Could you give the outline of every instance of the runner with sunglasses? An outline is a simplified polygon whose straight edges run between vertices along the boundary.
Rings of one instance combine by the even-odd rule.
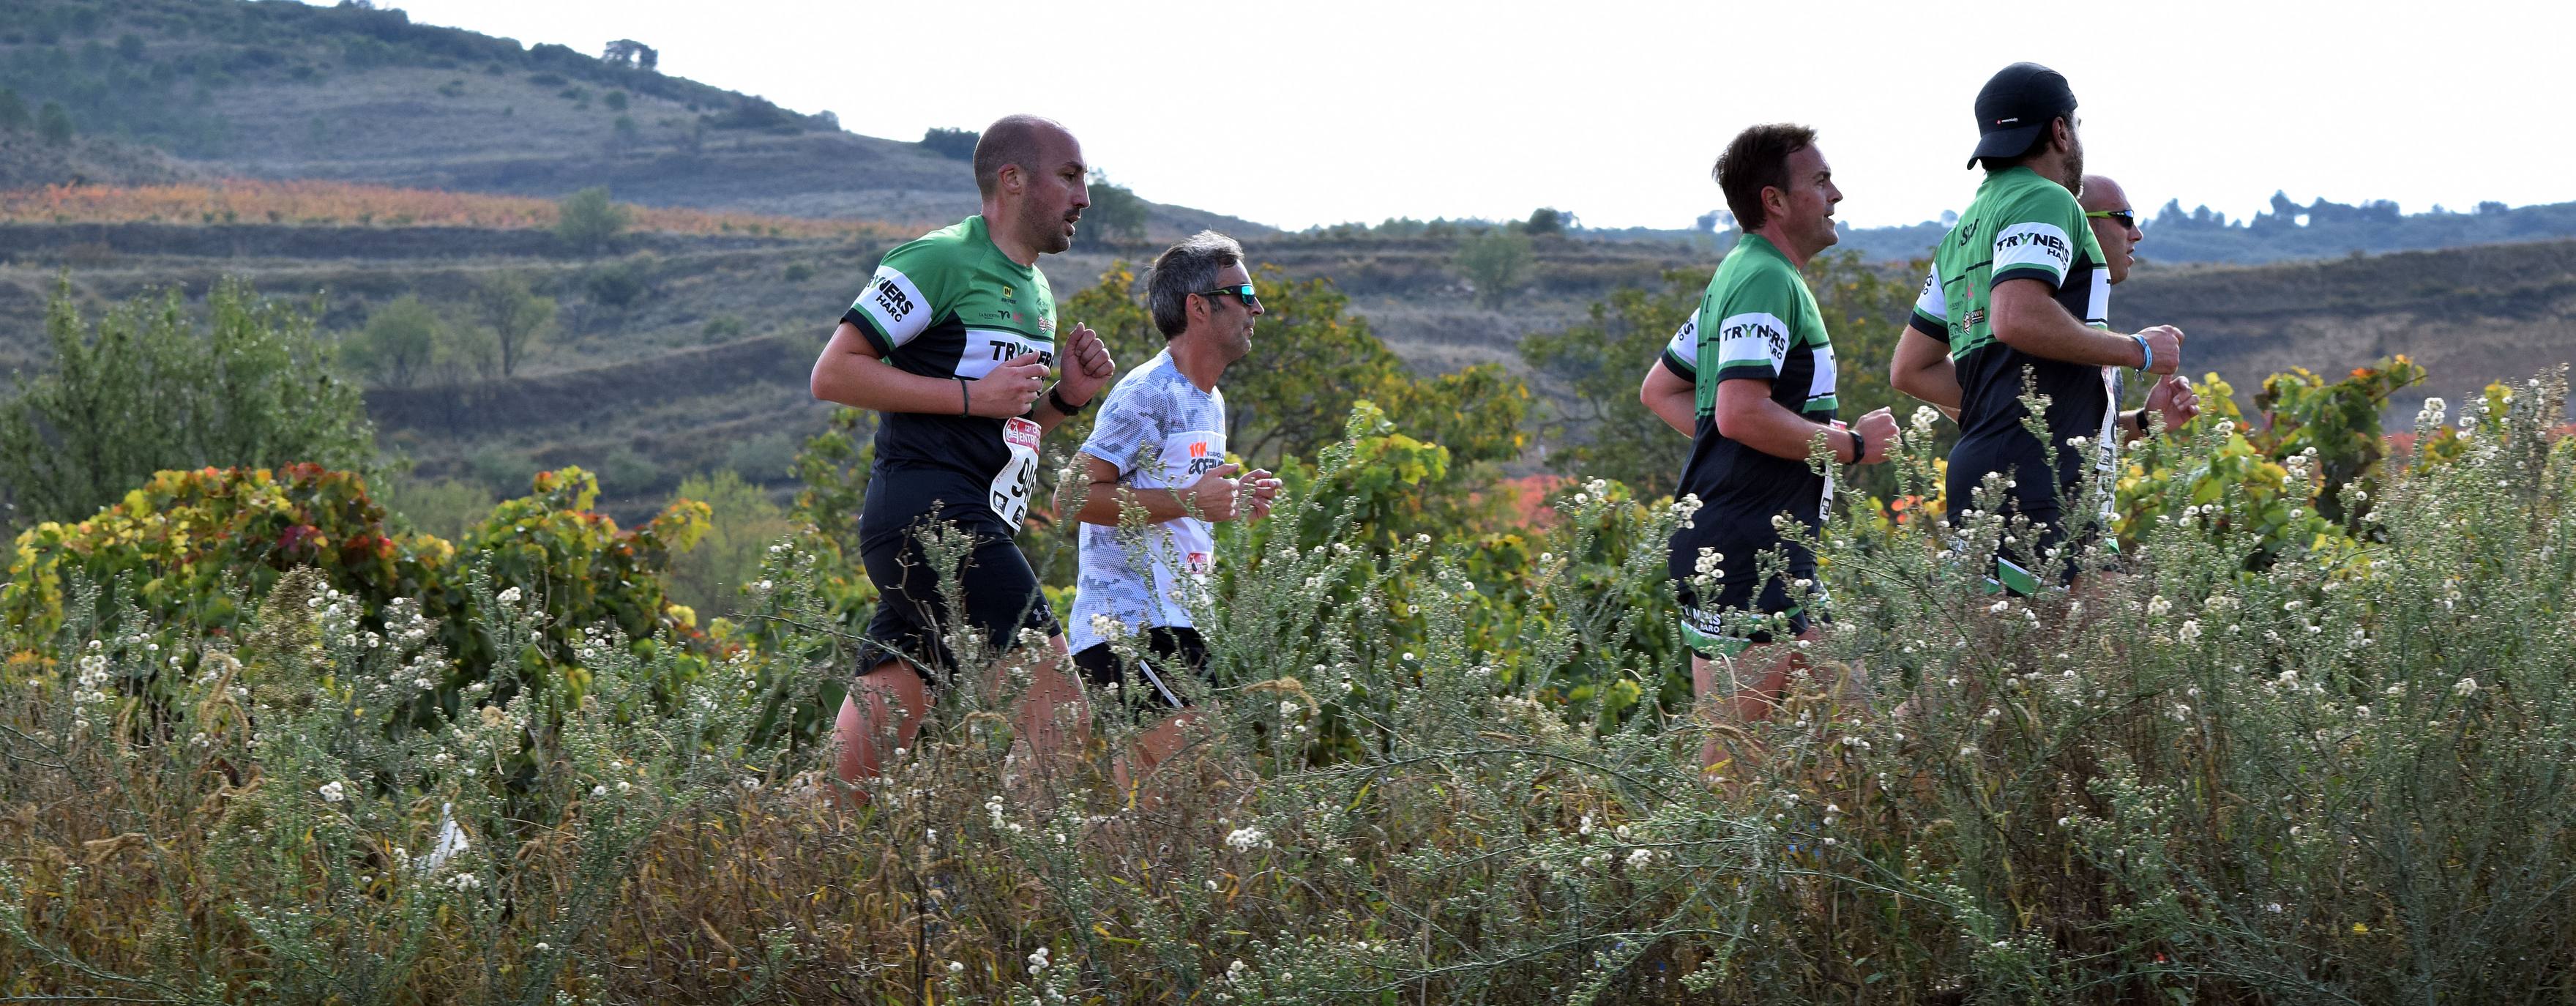
[[[1058,668],[1068,647],[1015,540],[1036,478],[1042,433],[1083,408],[1116,371],[1097,334],[1077,323],[1062,344],[1063,378],[1050,390],[1047,368],[1058,356],[1055,304],[1037,258],[1068,249],[1088,196],[1081,147],[1061,125],[1035,116],[1010,116],[983,131],[972,160],[983,212],[890,251],[842,319],[813,369],[811,390],[817,399],[880,412],[874,462],[859,523],[863,565],[881,596],[857,662],[861,672],[835,722],[839,776],[849,782],[877,776],[889,724],[895,747],[910,747],[933,690],[962,670],[946,636],[961,627],[988,641],[1007,664],[1022,629],[1046,636],[1053,652],[1021,656],[1029,673],[1017,725],[1041,766],[1064,741],[1059,707],[1081,711],[1081,689]],[[972,547],[960,571],[964,610],[951,612],[938,591],[943,573],[924,550],[924,537],[944,525],[968,536]],[[1078,735],[1087,728],[1087,716],[1075,715],[1069,728]]]
[[[1891,384],[1930,403],[1955,410],[1963,435],[1950,456],[1945,489],[1954,524],[1963,524],[1974,508],[1975,491],[1992,474],[2005,480],[2001,511],[2029,519],[2035,540],[2009,544],[1995,577],[2007,589],[2026,593],[2040,587],[2035,573],[2066,538],[2064,506],[2080,494],[2085,471],[2112,471],[2124,432],[2136,429],[2118,410],[2122,366],[2168,376],[2180,367],[2181,330],[2160,324],[2127,336],[2106,330],[2112,272],[2075,193],[2084,175],[2075,99],[2061,74],[2035,64],[2018,62],[1993,76],[1975,100],[1981,138],[1969,163],[1988,171],[1979,192],[1935,250],[1933,268],[1891,364]],[[2025,377],[2048,402],[2040,418],[2050,441],[2044,444],[2026,429]],[[2172,417],[2189,404],[2187,387],[2177,380],[2161,383],[2149,398]]]
[[[1804,662],[1797,648],[1775,644],[1777,634],[1813,639],[1813,609],[1822,600],[1813,553],[1782,532],[1787,520],[1820,527],[1832,500],[1832,466],[1816,471],[1809,459],[1820,443],[1838,465],[1883,461],[1897,428],[1887,409],[1875,410],[1849,429],[1835,422],[1838,407],[1833,347],[1816,302],[1799,271],[1811,257],[1837,242],[1832,209],[1842,197],[1810,128],[1785,124],[1750,126],[1731,141],[1713,171],[1744,233],[1713,275],[1697,313],[1701,335],[1694,344],[1694,445],[1675,496],[1696,498],[1701,506],[1671,541],[1668,565],[1680,601],[1682,638],[1693,648],[1694,689],[1714,719],[1766,719]],[[1703,765],[1717,768],[1725,752],[1714,735],[1703,749]],[[1718,702],[1720,668],[1732,680],[1731,699]],[[1783,569],[1766,575],[1764,553],[1776,553]],[[1651,368],[1670,370],[1661,358]]]
[[[1186,728],[1199,721],[1183,680],[1205,675],[1209,652],[1190,612],[1214,563],[1213,523],[1266,517],[1280,483],[1265,470],[1243,473],[1226,459],[1226,406],[1218,383],[1229,366],[1249,354],[1255,322],[1264,312],[1236,240],[1205,230],[1165,250],[1154,263],[1148,279],[1149,313],[1168,346],[1111,388],[1079,459],[1086,477],[1060,484],[1057,509],[1080,521],[1079,576],[1070,632],[1076,664],[1089,682],[1136,705],[1178,712],[1142,736],[1119,774],[1121,789],[1181,748]],[[1126,667],[1116,650],[1124,637],[1141,659]],[[1122,524],[1140,518],[1142,528]]]

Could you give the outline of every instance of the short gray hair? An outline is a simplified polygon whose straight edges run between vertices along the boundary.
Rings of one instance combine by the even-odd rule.
[[[1244,262],[1244,252],[1236,240],[1211,230],[1204,230],[1173,245],[1158,256],[1151,268],[1148,285],[1148,305],[1155,326],[1168,340],[1177,337],[1187,327],[1187,296],[1209,291],[1218,272]]]

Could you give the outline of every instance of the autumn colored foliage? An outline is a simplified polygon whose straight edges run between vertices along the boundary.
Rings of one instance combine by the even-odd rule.
[[[263,223],[354,226],[436,226],[502,229],[551,229],[557,224],[558,206],[554,200],[309,180],[276,181],[226,180],[216,182],[141,186],[57,186],[0,192],[0,223]],[[696,235],[741,234],[794,238],[893,237],[897,229],[873,221],[804,219],[684,208],[633,206],[632,227],[637,230]]]

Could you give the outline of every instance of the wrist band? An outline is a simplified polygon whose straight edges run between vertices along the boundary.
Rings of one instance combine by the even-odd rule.
[[[961,417],[971,416],[971,400],[969,394],[967,380],[961,377],[956,379],[960,388],[961,400]]]
[[[1846,429],[1845,432],[1852,438],[1854,457],[1852,463],[1859,464],[1864,461],[1866,452],[1865,442],[1856,429]]]
[[[2151,371],[2154,360],[2152,349],[2147,340],[2141,335],[2133,335],[2129,336],[2135,342],[2142,352],[2142,362],[2139,369],[2143,371]]]
[[[1061,416],[1070,417],[1080,412],[1089,402],[1085,402],[1081,405],[1074,405],[1067,403],[1060,393],[1060,385],[1049,389],[1048,400],[1059,412]]]

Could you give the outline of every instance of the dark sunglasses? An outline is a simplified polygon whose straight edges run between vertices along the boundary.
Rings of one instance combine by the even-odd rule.
[[[1213,298],[1223,294],[1232,294],[1238,297],[1244,307],[1259,307],[1259,300],[1254,285],[1249,282],[1197,293],[1198,296]]]
[[[2085,214],[2087,218],[2105,218],[2113,220],[2120,224],[2123,228],[2135,229],[2136,225],[2134,211],[2127,209],[2117,210],[2091,211]]]

